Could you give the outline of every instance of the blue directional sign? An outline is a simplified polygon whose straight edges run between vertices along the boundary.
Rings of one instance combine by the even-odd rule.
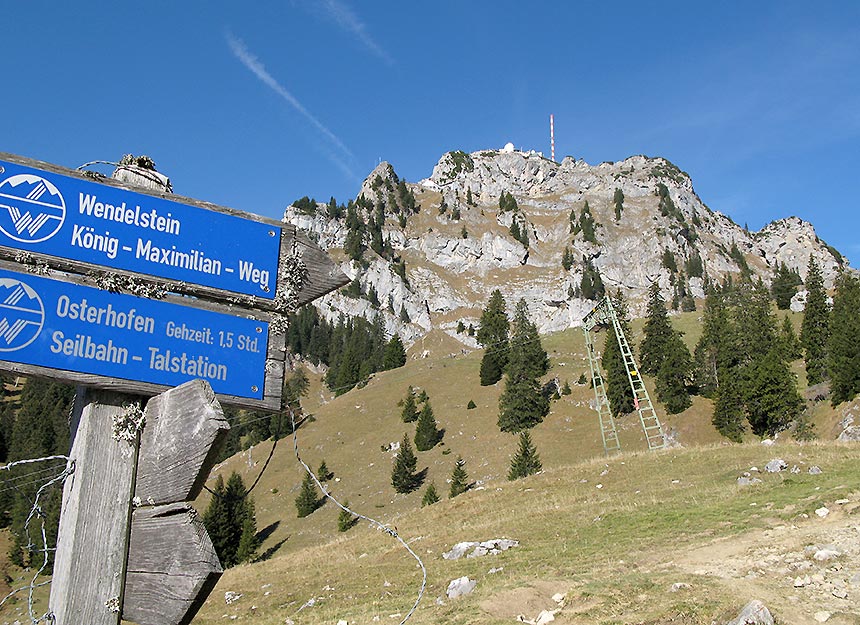
[[[0,159],[0,245],[31,252],[205,286],[236,293],[271,299],[275,296],[281,233],[277,226],[201,207],[139,193],[89,180],[29,167]]]
[[[208,381],[216,393],[259,400],[263,398],[269,328],[266,322],[167,302],[114,293],[72,283],[0,269],[0,359],[47,368],[176,387],[192,379],[201,378]]]

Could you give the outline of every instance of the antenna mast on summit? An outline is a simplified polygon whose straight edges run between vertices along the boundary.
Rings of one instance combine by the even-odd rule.
[[[553,114],[550,114],[550,128],[551,150],[551,160],[555,163],[555,155],[554,132],[554,118]]]

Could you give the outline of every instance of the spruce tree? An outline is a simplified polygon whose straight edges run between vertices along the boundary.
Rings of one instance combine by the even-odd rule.
[[[623,209],[624,194],[620,188],[616,188],[614,194],[613,198],[613,202],[615,214],[615,220],[620,221],[622,215]]]
[[[298,518],[303,518],[311,514],[322,505],[322,500],[320,497],[315,483],[310,475],[306,473],[300,488],[299,494],[295,500]]]
[[[434,483],[432,481],[427,487],[423,495],[421,505],[422,507],[436,503],[441,500]]]
[[[798,288],[802,281],[797,271],[789,270],[785,263],[781,262],[772,281],[771,292],[779,310],[789,310],[791,300],[797,292]]]
[[[720,434],[735,442],[741,442],[745,431],[745,415],[741,391],[735,378],[731,374],[723,377],[722,382],[717,393],[712,420],[714,426]]]
[[[602,362],[602,366],[605,372],[606,392],[612,414],[618,416],[630,413],[634,410],[634,397],[623,356],[614,329],[610,327],[606,333]],[[622,329],[626,337],[632,336],[627,305],[622,293],[619,289],[612,298],[612,304]]]
[[[465,469],[465,461],[458,455],[451,477],[451,481],[449,493],[449,498],[453,498],[469,489],[469,480],[468,475]]]
[[[257,536],[256,520],[253,512],[245,517],[239,542],[236,555],[236,559],[237,563],[250,562],[256,555],[259,544]],[[248,505],[253,511],[253,501],[248,498]]]
[[[844,401],[852,400],[860,391],[860,278],[843,270],[837,278],[832,310],[830,316],[830,328],[828,344],[828,365],[831,381],[831,401],[834,406]]]
[[[414,392],[411,386],[409,386],[406,397],[403,402],[403,408],[401,414],[401,420],[405,423],[411,423],[418,419],[418,412],[415,399]]]
[[[415,472],[417,465],[417,459],[412,449],[409,439],[408,434],[404,434],[399,451],[393,463],[391,482],[396,492],[403,494],[408,493],[414,490],[419,486],[418,477]]]
[[[428,399],[424,404],[418,418],[415,436],[415,446],[418,451],[426,451],[431,449],[441,440],[443,432],[438,430],[436,421],[434,417],[431,405]]]
[[[658,373],[665,355],[665,348],[673,331],[669,321],[664,300],[657,282],[652,282],[649,291],[649,297],[646,313],[647,317],[644,327],[644,337],[640,347],[640,367],[643,372],[654,375]]]
[[[394,334],[386,344],[382,360],[381,370],[389,370],[401,367],[406,364],[406,353],[402,341],[398,335]]]
[[[658,398],[665,406],[667,413],[674,414],[684,411],[692,404],[688,390],[693,368],[692,358],[679,333],[673,330],[664,347],[663,361],[657,374],[656,387]]]
[[[338,532],[346,532],[359,522],[359,518],[351,513],[345,508],[349,508],[349,501],[345,500],[343,503],[343,507],[338,514],[337,525]]]
[[[801,344],[799,338],[796,333],[792,322],[789,316],[784,316],[779,338],[785,360],[790,362],[802,357],[803,353]]]
[[[549,401],[542,392],[540,378],[548,369],[548,358],[542,347],[536,327],[528,318],[526,301],[520,300],[516,307],[510,344],[510,351],[508,367],[505,376],[505,386],[499,400],[499,411],[498,424],[501,430],[507,432],[518,432],[540,423],[549,411]]]
[[[496,289],[492,293],[487,305],[483,311],[476,337],[478,341],[485,349],[480,368],[480,385],[485,386],[493,385],[501,379],[508,361],[509,322],[506,313],[505,301],[500,291]]]
[[[829,309],[827,303],[822,274],[814,257],[810,255],[805,286],[807,290],[806,305],[801,330],[801,342],[804,349],[808,385],[818,384],[825,379],[827,364],[827,356],[826,351],[829,332]]]
[[[796,381],[787,364],[783,361],[780,346],[775,346],[769,353],[750,362],[745,399],[748,421],[754,434],[761,436],[771,436],[787,428],[800,414],[803,407],[803,401],[796,387]]]
[[[256,534],[256,524],[253,501],[247,495],[243,480],[238,473],[233,472],[225,485],[222,476],[218,476],[209,505],[203,516],[203,521],[221,563],[226,568],[253,557],[257,547]]]
[[[540,459],[536,449],[532,442],[528,431],[524,431],[520,433],[518,452],[512,459],[507,478],[511,481],[534,474],[540,471],[542,467]]]
[[[330,471],[326,464],[325,460],[322,460],[317,470],[317,477],[320,482],[325,482],[333,478],[334,474]]]
[[[570,271],[574,261],[573,255],[569,247],[566,246],[563,252],[561,264],[565,271]]]

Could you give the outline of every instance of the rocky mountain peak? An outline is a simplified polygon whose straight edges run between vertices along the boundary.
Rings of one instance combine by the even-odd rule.
[[[363,228],[368,247],[376,240],[376,252],[368,248],[360,260],[345,258],[340,267],[380,304],[331,293],[316,306],[331,319],[342,313],[384,317],[388,332],[397,331],[408,344],[434,329],[446,332],[468,347],[476,343],[462,328],[476,324],[491,291],[500,288],[511,308],[522,297],[542,333],[576,326],[595,303],[591,290],[596,281],[626,295],[633,315],[644,314],[648,286],[656,280],[670,306],[691,308],[704,297],[704,283],[747,273],[768,283],[781,262],[805,276],[809,255],[815,256],[829,287],[843,262],[840,254],[817,237],[812,225],[795,217],[777,220],[758,232],[749,232],[724,215],[710,210],[696,194],[690,176],[668,160],[640,155],[595,165],[568,156],[559,164],[535,152],[506,149],[444,153],[428,177],[416,184],[403,181],[388,162],[380,163],[366,179],[355,202],[363,221],[349,225],[342,214],[332,217],[323,203],[314,216],[288,206],[284,219],[304,229],[337,259],[338,249],[344,249],[351,228]]]

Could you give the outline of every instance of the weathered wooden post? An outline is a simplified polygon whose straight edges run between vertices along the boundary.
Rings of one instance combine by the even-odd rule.
[[[286,361],[283,317],[297,307],[349,282],[324,253],[292,227],[273,220],[170,194],[167,178],[131,160],[117,170],[122,181],[100,179],[13,155],[0,154],[0,369],[69,381],[88,389],[77,394],[73,419],[72,476],[66,481],[50,604],[56,625],[117,625],[121,616],[145,625],[182,625],[190,620],[218,578],[221,569],[207,534],[187,502],[198,494],[211,468],[216,448],[228,429],[218,401],[263,410],[279,410]],[[130,188],[142,180],[154,183],[149,189]]]

